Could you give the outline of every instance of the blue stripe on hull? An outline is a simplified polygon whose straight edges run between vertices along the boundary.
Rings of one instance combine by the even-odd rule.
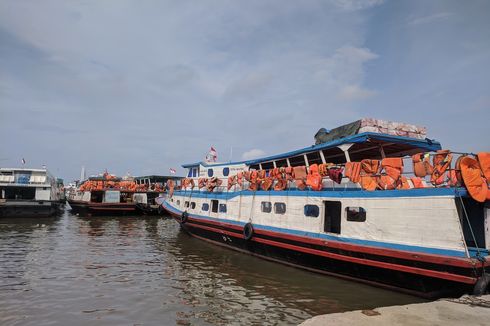
[[[467,196],[467,192],[465,189],[445,188],[431,188],[417,189],[395,190],[365,191],[360,189],[354,190],[351,188],[346,190],[342,189],[334,190],[315,191],[305,190],[266,191],[255,191],[246,190],[226,192],[211,192],[195,190],[183,191],[175,191],[174,195],[189,197],[200,198],[221,199],[228,200],[240,196],[280,196],[303,197],[338,198],[393,198],[416,197],[441,196]]]
[[[290,229],[276,227],[257,224],[254,224],[254,228],[261,229],[269,231],[313,238],[317,238],[351,244],[362,246],[366,246],[390,249],[417,253],[415,252],[454,257],[467,257],[466,252],[455,250],[434,248],[408,245],[391,243],[368,240],[355,239],[305,231],[294,230]],[[194,214],[189,214],[190,217],[205,220],[209,220],[242,226],[246,224],[245,222],[236,221]],[[165,202],[163,206],[168,210],[176,214],[181,214],[182,211],[170,206]]]

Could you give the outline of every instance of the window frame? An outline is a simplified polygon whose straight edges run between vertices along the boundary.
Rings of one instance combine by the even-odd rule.
[[[311,204],[307,204],[305,205],[304,206],[304,215],[307,217],[318,218],[320,214],[320,207],[317,205]],[[311,209],[315,209],[316,210],[316,214],[312,214],[311,211]]]
[[[227,207],[226,203],[219,203],[218,212],[221,213],[227,213]],[[223,209],[224,206],[224,211]]]
[[[208,212],[209,210],[209,203],[205,202],[203,203],[202,203],[201,207],[201,211]]]
[[[286,203],[282,202],[274,202],[274,214],[282,215],[286,215],[285,214],[287,210]],[[282,212],[278,212],[278,207],[282,207],[283,205],[284,209]]]
[[[272,202],[268,201],[262,201],[261,204],[261,212],[266,213],[271,213],[272,211]],[[263,209],[267,206],[264,204],[268,204],[268,210]]]
[[[346,221],[351,222],[365,222],[367,218],[367,213],[366,209],[360,206],[346,206],[344,212],[345,210]],[[352,208],[353,209],[358,209],[358,211],[357,212],[353,212]],[[351,214],[349,213],[353,214],[355,215],[349,215]]]

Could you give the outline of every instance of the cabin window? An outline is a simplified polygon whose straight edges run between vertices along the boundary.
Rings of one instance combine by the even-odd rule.
[[[304,208],[304,214],[305,216],[314,217],[318,217],[319,215],[319,206],[315,205],[305,205]]]
[[[269,170],[274,168],[274,166],[273,162],[268,162],[264,163],[261,163],[263,171],[264,170]],[[260,169],[260,165],[259,168],[256,169],[258,170]]]
[[[192,171],[192,177],[196,177],[197,175],[197,168],[194,168]]]
[[[185,201],[184,206],[184,207],[188,208],[189,206],[189,201]]]
[[[180,206],[180,200],[177,200],[177,205]]]
[[[271,202],[267,202],[263,201],[262,203],[261,201],[261,211],[265,213],[271,213],[272,209],[272,204]]]
[[[209,209],[209,204],[207,203],[203,203],[202,206],[201,210],[204,211],[208,211]]]
[[[227,211],[227,205],[225,204],[219,204],[219,212],[222,213],[226,213]]]
[[[213,169],[208,169],[207,173],[208,171],[208,177],[213,177],[214,173]]]
[[[286,210],[286,204],[281,202],[278,202],[274,203],[274,213],[277,214],[285,214]]]
[[[215,213],[219,212],[218,211],[218,200],[211,200],[211,211]]]
[[[174,199],[172,198],[169,200],[172,202],[174,202]]]
[[[189,169],[187,177],[192,177],[192,173],[193,169]]]
[[[281,159],[283,160],[277,160],[276,162],[276,166],[279,167],[287,167],[287,160],[285,159]]]
[[[228,167],[224,167],[226,168],[223,168],[223,176],[226,176],[224,177],[228,176],[230,171]]]
[[[340,234],[341,228],[341,201],[324,201],[325,208],[325,212],[324,231],[328,233],[333,233]]]
[[[196,207],[196,203],[195,202],[191,202],[190,207],[191,209],[195,209]]]
[[[317,163],[315,164],[321,164],[322,162],[319,152],[318,151],[316,152],[312,152],[307,154],[306,153],[309,164],[310,165]]]
[[[346,207],[345,209],[346,213],[347,221],[358,222],[365,222],[366,220],[366,211],[364,208],[360,207]]]

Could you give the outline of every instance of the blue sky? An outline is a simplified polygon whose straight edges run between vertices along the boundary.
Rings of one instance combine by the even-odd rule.
[[[106,170],[118,174],[168,174],[168,168],[203,159],[210,146],[216,147],[220,161],[228,161],[232,146],[234,160],[283,152],[313,144],[314,133],[321,127],[331,128],[365,117],[408,122],[428,127],[429,137],[439,140],[445,147],[458,151],[489,151],[490,91],[490,1],[384,1],[380,0],[270,1],[16,1],[0,0],[0,166],[18,166],[23,156],[32,168],[45,164],[55,174],[68,180],[76,179],[83,164],[91,174]]]

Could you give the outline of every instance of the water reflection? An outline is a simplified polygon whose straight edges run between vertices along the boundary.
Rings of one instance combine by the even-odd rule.
[[[417,302],[417,298],[299,270],[212,245],[184,234],[173,220],[150,217],[112,217],[80,218],[67,213],[61,218],[42,220],[0,220],[0,325],[44,325],[53,321],[72,325],[101,324],[108,325],[135,324],[252,325],[296,324],[313,315],[355,309],[365,309],[383,305]]]

